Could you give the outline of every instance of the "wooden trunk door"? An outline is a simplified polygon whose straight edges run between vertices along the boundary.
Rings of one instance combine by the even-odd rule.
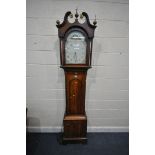
[[[65,73],[66,81],[66,103],[67,101],[66,108],[66,114],[85,114],[85,94],[86,78],[86,72],[67,72]]]

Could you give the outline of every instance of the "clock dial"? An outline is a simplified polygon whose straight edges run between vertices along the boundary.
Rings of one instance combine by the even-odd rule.
[[[67,40],[65,44],[65,58],[66,64],[85,64],[86,62],[86,44],[85,37],[82,33],[78,31],[73,31],[75,32],[72,32],[68,35]]]

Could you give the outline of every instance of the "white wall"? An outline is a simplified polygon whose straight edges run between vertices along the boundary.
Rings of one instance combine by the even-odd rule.
[[[93,67],[88,72],[87,78],[86,101],[86,110],[88,118],[88,126],[89,130],[98,128],[103,129],[115,129],[119,131],[124,128],[128,128],[129,123],[128,108],[129,93],[128,90],[128,59],[129,55],[128,50],[128,0],[71,0],[27,0],[27,102],[29,122],[29,131],[56,131],[60,128],[62,124],[65,106],[64,74],[63,70],[59,68],[60,63],[59,58],[59,45],[58,34],[56,26],[56,20],[62,20],[66,11],[70,11],[75,12],[75,8],[79,7],[79,12],[83,11],[87,12],[91,20],[93,20],[96,13],[98,25],[95,34],[93,49],[93,58],[92,56]]]

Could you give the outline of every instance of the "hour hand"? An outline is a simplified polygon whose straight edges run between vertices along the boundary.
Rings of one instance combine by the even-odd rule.
[[[74,56],[75,62],[77,62],[77,56],[75,51]]]

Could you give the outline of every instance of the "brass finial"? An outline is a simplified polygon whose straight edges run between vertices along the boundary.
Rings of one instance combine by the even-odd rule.
[[[75,16],[77,19],[79,15],[77,10],[79,9],[77,7],[76,10]]]
[[[97,23],[96,18],[96,14],[95,17],[93,24],[96,25]]]
[[[58,20],[56,22],[58,26],[60,23],[60,21]]]

